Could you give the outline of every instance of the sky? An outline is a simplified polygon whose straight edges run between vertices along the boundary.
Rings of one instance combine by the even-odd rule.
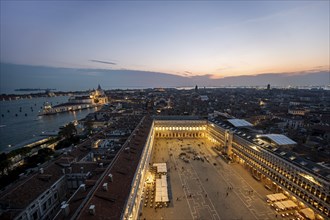
[[[188,77],[207,75],[211,78],[216,78],[267,73],[299,72],[321,70],[329,71],[330,49],[329,19],[330,1],[296,1],[128,1],[0,1],[0,62],[4,63],[67,68],[150,71],[168,73]]]

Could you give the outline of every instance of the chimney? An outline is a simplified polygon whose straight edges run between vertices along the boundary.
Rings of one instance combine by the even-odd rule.
[[[108,191],[108,183],[104,183],[102,187],[104,191]]]
[[[83,191],[86,191],[86,185],[85,184],[81,184],[80,187]]]
[[[44,173],[44,169],[42,168],[39,169],[41,175],[42,174]]]
[[[68,216],[70,211],[69,206],[70,205],[66,203],[62,205],[61,204],[61,209],[63,213],[63,215],[67,217]]]
[[[63,174],[65,174],[65,168],[63,168],[62,171]]]
[[[84,167],[80,167],[81,173],[84,173]]]
[[[89,214],[91,215],[95,215],[95,205],[90,205],[89,210]]]
[[[102,169],[103,167],[103,163],[99,163],[99,165]]]
[[[107,175],[109,176],[110,182],[113,182],[113,175],[111,174]]]
[[[72,174],[72,167],[70,167],[68,169],[70,174],[71,172]]]

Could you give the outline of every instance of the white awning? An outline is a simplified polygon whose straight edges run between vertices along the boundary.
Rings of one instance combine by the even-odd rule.
[[[169,200],[168,195],[166,195],[162,197],[162,202],[168,202]]]
[[[283,202],[277,202],[276,201],[275,206],[280,209],[285,209],[285,206],[281,203]]]
[[[266,196],[271,202],[279,201],[284,200],[288,199],[287,198],[283,193],[277,193],[275,194],[270,194]]]
[[[288,198],[282,193],[276,193],[278,194],[273,194],[279,202],[279,200],[284,200]]]
[[[155,200],[155,202],[161,202],[162,200],[162,196],[161,195],[156,193]]]
[[[285,207],[289,209],[297,207],[297,205],[291,200],[285,200],[287,201],[283,201],[282,203]]]
[[[162,175],[160,179],[156,179],[156,189],[155,202],[167,202],[169,201],[168,196],[167,180],[166,175]]]
[[[277,201],[277,198],[272,195],[274,194],[271,194],[266,196],[268,200],[271,200],[269,201],[273,202]]]
[[[155,166],[157,169],[157,173],[167,173],[167,167],[166,163],[154,163],[153,166]]]
[[[299,211],[301,213],[307,218],[311,219],[311,220],[315,219],[314,211],[310,208],[306,208]]]

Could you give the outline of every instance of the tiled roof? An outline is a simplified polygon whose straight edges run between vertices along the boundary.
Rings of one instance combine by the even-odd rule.
[[[52,186],[63,174],[60,166],[53,163],[44,169],[44,173],[42,174],[37,173],[32,176],[22,183],[0,198],[0,203],[3,207],[7,207],[9,211],[10,210],[17,210],[11,213],[11,219],[17,215],[44,192]],[[4,216],[0,216],[2,220]],[[5,212],[2,214],[6,214],[6,210]]]
[[[104,177],[93,194],[92,196],[83,208],[78,217],[80,219],[120,219],[125,207],[126,202],[131,188],[131,184],[145,144],[150,128],[152,121],[149,117],[145,119],[136,132],[136,135],[132,135],[130,140],[126,142],[122,149],[112,163],[108,168]],[[91,205],[95,205],[95,213],[93,216],[89,212],[89,208]],[[107,191],[103,189],[103,184],[108,183],[108,189]],[[112,174],[113,181],[111,182],[107,175]]]
[[[201,120],[202,118],[198,116],[154,116],[152,117],[156,120]]]
[[[281,147],[277,148],[275,148],[269,145],[266,146],[262,143],[257,142],[259,141],[253,141],[254,137],[260,137],[260,134],[259,134],[255,136],[251,134],[246,129],[243,133],[241,128],[237,128],[239,129],[234,130],[234,133],[240,137],[248,141],[253,142],[268,151],[278,156],[287,160],[291,163],[328,181],[330,178],[330,169],[305,159],[293,152],[289,151],[285,149],[281,149]],[[213,123],[217,124],[219,127],[224,128],[230,129],[230,127],[228,127],[224,121],[212,119],[210,121]],[[292,141],[288,143],[296,143],[287,137],[283,135],[281,135]],[[277,134],[272,134],[275,135],[279,135]],[[282,143],[286,143],[284,142],[279,142]]]
[[[64,162],[68,163],[73,161],[76,159],[78,161],[87,155],[89,151],[87,149],[90,144],[89,140],[80,144],[65,155],[62,155],[57,159],[51,162],[45,167],[43,167],[44,174],[36,173],[30,176],[26,179],[21,180],[16,184],[15,184],[7,190],[1,193],[0,198],[0,206],[5,207],[4,210],[0,215],[0,219],[11,219],[15,217],[44,192],[48,189],[57,181],[64,175],[62,170],[63,168],[62,163]],[[81,164],[76,166],[84,166],[86,170],[90,170],[92,166],[95,166],[95,164]],[[94,135],[98,136],[99,134]]]

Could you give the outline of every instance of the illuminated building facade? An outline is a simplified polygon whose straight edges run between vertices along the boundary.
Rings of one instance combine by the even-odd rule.
[[[98,88],[91,93],[90,98],[92,99],[92,103],[95,104],[107,104],[109,100],[108,99],[108,98],[105,93],[102,89],[100,85],[98,85]]]
[[[124,213],[124,219],[136,219],[141,207],[141,198],[143,186],[147,178],[146,173],[149,167],[150,158],[152,154],[154,138],[207,138],[221,148],[231,161],[239,163],[247,169],[255,179],[259,181],[268,189],[275,192],[283,192],[301,207],[310,207],[317,213],[326,218],[330,217],[330,181],[329,183],[330,174],[329,169],[301,158],[291,152],[288,148],[277,146],[274,143],[266,145],[258,141],[258,137],[244,133],[234,126],[229,126],[213,119],[209,120],[204,120],[191,117],[178,117],[168,118],[164,117],[162,118],[155,118],[151,127],[146,145],[144,150],[132,184],[132,188]]]
[[[247,138],[237,134],[229,129],[224,128],[216,123],[209,122],[208,131],[209,137],[220,143],[220,145],[228,149],[228,155],[235,161],[240,163],[248,169],[254,177],[263,183],[268,188],[275,191],[284,191],[287,195],[291,194],[292,198],[297,201],[297,199],[304,202],[304,204],[309,206],[319,213],[321,213],[326,216],[329,216],[330,197],[329,193],[330,189],[329,176],[329,170],[318,165],[302,159],[295,155],[275,147],[261,147],[255,140]]]

